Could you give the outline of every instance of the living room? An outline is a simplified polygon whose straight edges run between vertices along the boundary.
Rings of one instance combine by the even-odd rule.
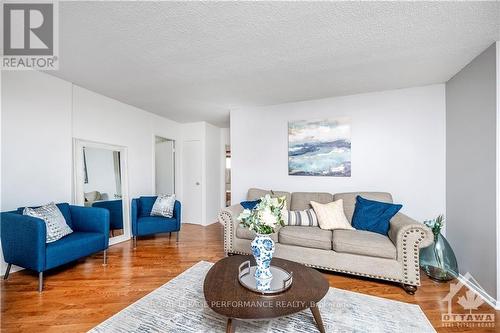
[[[59,331],[74,332],[497,332],[500,326],[500,135],[500,5],[499,1],[435,2],[230,2],[50,1],[36,2],[2,2],[1,152],[0,284],[1,330],[7,332]]]

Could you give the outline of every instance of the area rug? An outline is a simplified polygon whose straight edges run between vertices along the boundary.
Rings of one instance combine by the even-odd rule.
[[[113,316],[91,330],[92,333],[111,332],[225,332],[226,319],[209,309],[204,302],[203,289],[204,277],[213,264],[206,262],[199,262],[175,278]],[[326,331],[334,332],[436,332],[433,328],[419,306],[343,290],[330,288],[326,296],[319,304]],[[265,332],[283,333],[288,332],[318,332],[312,314],[308,309],[293,315],[268,321],[236,321],[236,333]]]

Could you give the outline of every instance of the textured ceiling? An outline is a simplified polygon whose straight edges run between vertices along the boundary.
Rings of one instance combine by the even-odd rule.
[[[499,2],[204,2],[60,2],[60,71],[50,73],[86,88],[127,103],[181,122],[205,120],[217,125],[228,125],[229,109],[275,104],[349,94],[445,82],[495,40],[500,40]]]

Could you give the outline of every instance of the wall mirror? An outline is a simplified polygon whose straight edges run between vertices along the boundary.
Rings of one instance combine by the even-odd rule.
[[[127,192],[126,161],[127,156],[125,147],[124,147],[75,139],[74,165],[75,179],[74,203],[81,206],[102,208],[108,210],[110,214],[110,245],[130,238],[130,229]]]

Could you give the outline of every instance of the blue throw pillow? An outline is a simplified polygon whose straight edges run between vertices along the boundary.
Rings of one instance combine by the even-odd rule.
[[[244,201],[240,202],[241,206],[243,206],[244,209],[250,209],[250,210],[254,209],[257,204],[260,203],[261,200],[259,198],[258,200],[250,201]]]
[[[388,235],[390,220],[403,206],[399,204],[394,204],[365,199],[358,195],[356,198],[356,203],[352,221],[352,225],[355,229],[369,231],[384,235]]]

